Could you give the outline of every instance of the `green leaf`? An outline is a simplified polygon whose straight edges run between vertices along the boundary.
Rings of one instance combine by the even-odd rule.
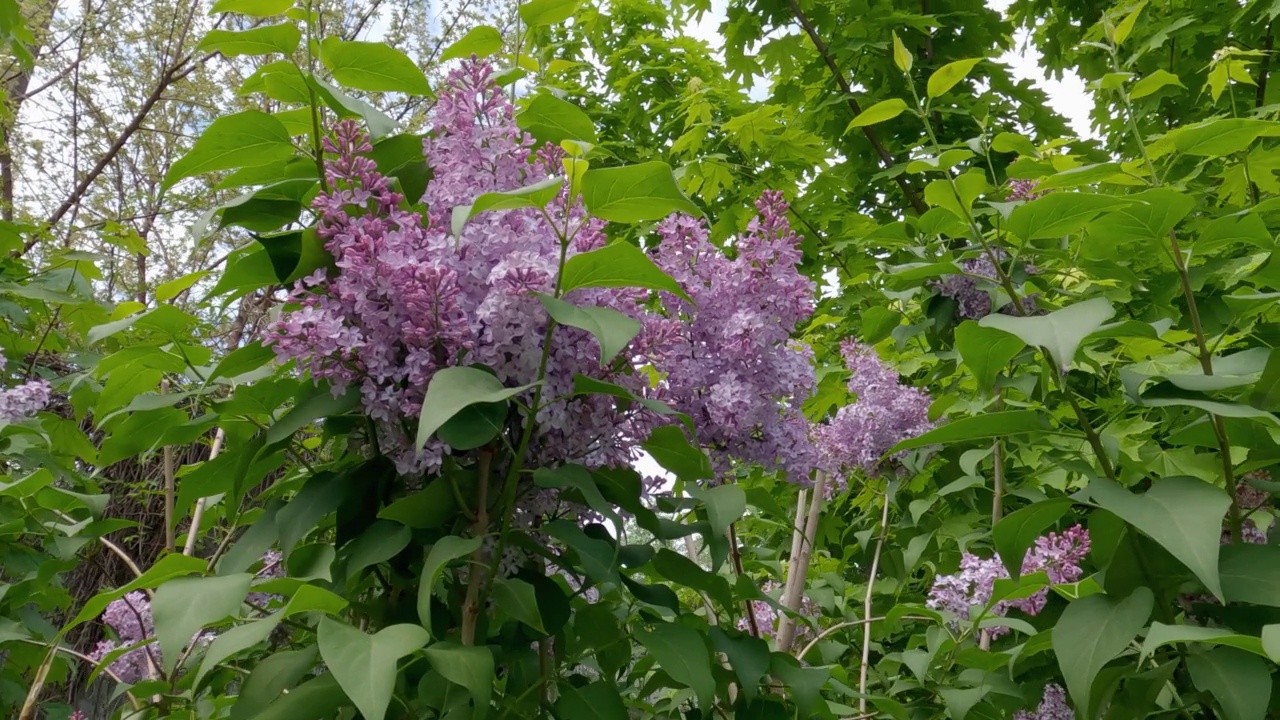
[[[233,12],[254,17],[269,17],[283,14],[293,6],[293,0],[218,0],[210,10],[210,14]]]
[[[1134,28],[1137,20],[1146,4],[1146,0],[1141,0],[1126,16],[1115,28],[1114,33],[1111,38],[1116,46],[1122,45]]]
[[[595,720],[626,720],[630,717],[615,684],[607,681],[597,681],[578,688],[568,683],[560,684],[560,693],[555,704],[555,717],[568,718],[591,718]]]
[[[1158,622],[1153,622],[1146,635],[1138,661],[1139,667],[1162,645],[1174,643],[1200,643],[1214,645],[1224,645],[1241,649],[1263,657],[1267,657],[1262,641],[1256,637],[1237,634],[1225,629],[1185,625],[1168,625]]]
[[[343,40],[336,37],[326,37],[321,43],[321,60],[336,81],[349,88],[374,92],[400,92],[416,96],[432,96],[426,75],[408,56],[385,43]]]
[[[893,46],[893,56],[895,64],[903,73],[909,73],[912,68],[912,56],[900,40],[895,31],[891,31]]]
[[[219,378],[235,378],[257,369],[275,359],[275,351],[265,347],[258,341],[254,341],[233,351],[222,359],[208,376],[208,381],[212,382]]]
[[[1074,503],[1068,498],[1058,498],[1038,502],[1009,514],[1000,520],[992,530],[993,543],[1011,577],[1016,577],[1020,575],[1026,551],[1030,548],[1045,530],[1053,526]]]
[[[601,365],[608,365],[618,353],[628,345],[641,330],[641,324],[632,318],[612,308],[593,306],[579,306],[542,294],[538,294],[539,299],[550,316],[558,323],[590,332],[598,341],[601,351]]]
[[[580,4],[580,0],[530,0],[519,6],[518,11],[520,16],[530,28],[560,24],[572,17]]]
[[[263,710],[281,698],[282,694],[309,673],[315,665],[317,651],[314,645],[296,650],[283,651],[267,657],[257,664],[244,682],[231,714],[232,720],[255,720],[260,717]],[[345,697],[331,675],[327,674],[316,680],[328,680],[337,696],[328,704],[331,709],[334,703],[343,703]],[[287,716],[279,720],[296,720]],[[299,694],[292,691],[286,698]],[[312,683],[308,683],[297,689],[301,690]]]
[[[330,673],[325,673],[319,677],[313,678],[292,689],[284,688],[281,696],[258,714],[240,716],[246,720],[327,720],[333,717],[336,708],[347,706],[347,698],[334,675]]]
[[[980,325],[973,321],[965,321],[955,329],[955,345],[965,365],[972,370],[978,382],[979,388],[985,393],[990,393],[1000,372],[1025,346],[1025,342],[1020,338],[1005,331]]]
[[[1186,660],[1188,670],[1197,689],[1211,693],[1219,703],[1224,720],[1262,720],[1266,717],[1272,691],[1271,668],[1267,662],[1256,656],[1233,648],[1223,647],[1188,656]]]
[[[444,368],[436,372],[430,381],[423,401],[416,442],[416,447],[421,449],[443,424],[467,407],[477,404],[503,402],[531,388],[533,384],[512,388],[505,387],[497,377],[479,368],[459,366]]]
[[[242,31],[210,30],[200,42],[197,50],[209,52],[217,52],[227,57],[267,55],[277,53],[288,55],[296,51],[301,39],[301,31],[291,21],[279,24],[263,26]]]
[[[1051,193],[1015,208],[1010,215],[1007,226],[1008,230],[1023,240],[1054,239],[1076,232],[1101,213],[1118,206],[1129,204],[1129,200],[1110,196],[1081,193]]]
[[[670,167],[662,161],[652,161],[614,168],[592,169],[583,174],[582,195],[585,206],[592,215],[612,222],[631,223],[660,220],[674,213],[683,213],[699,217],[703,214],[700,208],[687,198],[680,189]]]
[[[542,633],[547,633],[538,606],[534,587],[527,582],[517,579],[498,579],[493,586],[493,598],[498,608],[511,617]]]
[[[907,110],[907,105],[905,101],[899,98],[893,98],[879,102],[864,110],[853,119],[846,128],[846,133],[849,129],[865,127],[890,120]]]
[[[733,638],[718,627],[712,627],[708,633],[717,651],[724,654],[739,681],[741,689],[748,699],[753,699],[759,695],[758,687],[761,681],[768,673],[771,661],[770,648],[766,640],[748,635]]]
[[[1130,99],[1136,100],[1150,95],[1167,86],[1172,85],[1186,89],[1178,76],[1164,69],[1156,69],[1154,72],[1138,81],[1130,91]]]
[[[293,156],[295,150],[288,132],[279,120],[261,111],[249,110],[240,113],[219,117],[209,125],[186,154],[173,163],[165,177],[163,188],[167,189],[181,179],[214,171],[231,169],[243,166],[260,165],[285,160]]]
[[[927,82],[927,93],[929,98],[936,98],[942,96],[968,75],[976,65],[983,61],[983,58],[972,58],[951,62],[941,67],[931,75]]]
[[[99,593],[88,600],[72,620],[63,629],[64,634],[86,621],[97,618],[110,602],[120,598],[134,590],[155,587],[173,578],[204,572],[207,565],[205,560],[181,554],[170,554],[162,557],[140,576],[131,582],[117,589]]]
[[[440,62],[461,58],[466,59],[474,55],[480,58],[484,58],[501,50],[503,42],[502,36],[498,30],[490,26],[482,25],[473,28],[461,38],[446,48],[439,58]]]
[[[183,292],[208,275],[209,271],[197,271],[156,286],[154,294],[156,302],[167,302]]]
[[[1111,211],[1091,223],[1089,227],[1090,242],[1095,246],[1109,244],[1115,247],[1132,246],[1135,241],[1142,241],[1148,244],[1143,249],[1164,248],[1168,241],[1168,233],[1191,211],[1195,204],[1193,196],[1166,188],[1157,188],[1126,197],[1134,202]]]
[[[1280,546],[1237,543],[1222,546],[1219,558],[1219,573],[1226,602],[1248,603],[1280,608]]]
[[[265,641],[279,624],[281,613],[275,613],[259,620],[239,625],[219,633],[206,650],[194,682],[194,687],[199,687],[202,679],[220,663],[238,653]]]
[[[609,543],[590,537],[575,523],[564,520],[555,520],[543,527],[548,535],[562,542],[575,552],[579,558],[578,567],[582,568],[591,579],[598,583],[617,581],[617,576],[613,548]]]
[[[427,554],[424,564],[420,583],[418,601],[418,613],[423,626],[429,629],[431,625],[431,599],[434,586],[443,568],[453,561],[472,554],[480,547],[483,541],[483,537],[463,538],[455,536],[446,536],[437,541]]]
[[[163,661],[163,670],[167,673],[173,669],[181,655],[182,649],[188,645],[203,627],[229,617],[237,617],[254,576],[246,573],[223,576],[172,579],[159,586],[151,600],[156,636]]]
[[[1280,124],[1272,121],[1243,118],[1221,118],[1197,125],[1184,127],[1169,136],[1176,150],[1184,154],[1201,157],[1220,157],[1235,154],[1248,148],[1254,141],[1263,136],[1271,137],[1280,134]]]
[[[359,387],[351,386],[343,395],[336,397],[326,388],[315,388],[303,398],[286,414],[266,431],[265,439],[266,445],[272,445],[288,439],[295,433],[307,427],[317,420],[342,415],[356,408],[360,402]]]
[[[621,522],[612,505],[604,498],[594,478],[588,469],[580,465],[572,464],[564,464],[551,468],[541,467],[536,469],[533,474],[534,483],[539,487],[577,490],[588,507],[606,517]]]
[[[693,483],[713,476],[713,470],[709,459],[703,450],[691,444],[685,434],[679,427],[669,425],[656,428],[641,445],[662,467],[676,475],[679,479]]]
[[[1046,191],[1051,189],[1072,188],[1096,184],[1114,176],[1122,171],[1121,163],[1111,162],[1080,166],[1056,173],[1040,181],[1036,188],[1037,191]]]
[[[920,436],[902,441],[886,452],[886,456],[893,455],[904,450],[938,444],[943,444],[998,437],[1024,433],[1043,431],[1046,427],[1044,417],[1036,411],[1021,410],[988,413],[981,415],[956,419]]]
[[[700,707],[709,711],[714,701],[716,684],[711,670],[711,660],[704,638],[694,629],[677,623],[655,622],[650,630],[636,630],[635,637],[650,653],[662,669],[676,681],[694,690]]]
[[[545,92],[535,96],[523,110],[515,116],[518,127],[533,136],[536,141],[557,144],[567,140],[574,140],[597,144],[598,140],[594,124],[590,117],[575,105]]]
[[[417,625],[401,624],[387,627],[373,635],[368,635],[356,628],[326,617],[320,619],[317,635],[321,657],[343,690],[360,711],[366,720],[384,720],[395,687],[398,660],[423,647],[430,640],[427,631]]]
[[[1249,403],[1253,406],[1271,412],[1280,411],[1280,352],[1273,349],[1268,356],[1266,364],[1260,377],[1254,385],[1249,395]]]
[[[474,711],[471,717],[475,720],[483,720],[490,708],[490,701],[495,673],[492,653],[488,648],[462,646],[452,642],[441,642],[432,645],[426,649],[426,656],[433,668],[448,681],[466,688],[473,698]]]
[[[888,337],[895,328],[899,326],[903,317],[901,313],[878,306],[874,306],[863,312],[860,319],[861,323],[861,329],[860,334],[865,342],[873,345]]]
[[[731,524],[741,519],[746,509],[746,495],[742,488],[735,484],[725,484],[712,487],[704,488],[694,485],[687,487],[689,494],[696,498],[706,506],[709,521],[714,535],[723,535]]]
[[[1150,589],[1140,587],[1123,600],[1099,594],[1086,597],[1069,604],[1054,627],[1052,645],[1069,692],[1077,708],[1090,708],[1093,682],[1104,665],[1128,647],[1130,642],[1145,625],[1154,604],[1154,599]]]
[[[357,117],[363,119],[372,139],[378,141],[392,135],[397,129],[396,121],[363,100],[350,96],[333,85],[318,77],[309,75],[306,79],[307,84],[313,87],[322,100],[341,117]],[[427,171],[415,170],[426,163],[415,162],[415,155],[420,157],[421,142],[418,149],[411,154],[404,154],[404,162],[386,174],[401,181],[407,199],[414,200],[421,197],[421,192],[417,189],[425,187],[426,181],[418,179]],[[378,144],[369,156],[376,161],[378,152]],[[404,170],[411,167],[415,168],[411,173]]]
[[[1143,532],[1190,569],[1217,598],[1223,599],[1223,591],[1219,576],[1219,549],[1223,519],[1231,500],[1223,490],[1191,477],[1169,477],[1156,480],[1150,490],[1138,496],[1105,478],[1094,479],[1086,491],[1098,506],[1111,512]]]
[[[1029,345],[1046,349],[1061,370],[1065,372],[1073,365],[1077,349],[1084,338],[1097,330],[1115,314],[1115,310],[1105,298],[1098,297],[1071,305],[1043,316],[1018,317],[995,314],[988,315],[979,321],[980,326],[998,329],[1016,336]]]
[[[410,542],[412,534],[410,528],[395,522],[380,520],[374,523],[343,549],[346,555],[344,569],[349,578],[365,568],[387,561],[399,554]]]
[[[662,270],[640,249],[626,242],[614,242],[596,250],[575,255],[568,259],[562,271],[561,282],[562,291],[566,294],[575,289],[590,287],[635,287],[666,291],[692,302],[683,289],[666,273]]]
[[[555,198],[564,186],[565,178],[551,177],[538,183],[511,191],[487,193],[480,195],[471,205],[454,208],[452,219],[452,231],[455,236],[461,235],[467,221],[487,211],[507,210],[521,208],[541,208]]]
[[[411,528],[420,529],[434,529],[442,527],[457,511],[456,502],[445,478],[437,478],[426,485],[424,489],[395,501],[380,511],[378,517],[395,521]]]

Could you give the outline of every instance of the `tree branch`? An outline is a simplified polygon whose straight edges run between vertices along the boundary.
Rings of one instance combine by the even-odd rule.
[[[862,108],[854,96],[851,84],[841,70],[830,50],[800,6],[798,0],[788,0],[789,5],[797,21],[805,31],[815,46],[844,95],[847,103],[855,117],[862,113]],[[872,127],[866,126],[861,129],[884,167],[891,168],[896,162]],[[928,209],[922,198],[901,174],[893,178],[903,193],[906,199],[917,213],[923,215]]]

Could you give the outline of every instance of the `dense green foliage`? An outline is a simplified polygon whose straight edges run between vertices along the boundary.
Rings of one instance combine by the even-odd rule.
[[[732,0],[717,49],[683,31],[708,6],[632,0],[523,2],[510,33],[480,25],[421,67],[392,45],[326,36],[323,14],[287,0],[220,0],[209,9],[236,22],[204,36],[202,50],[262,61],[235,91],[257,105],[216,115],[157,185],[185,198],[209,176],[235,200],[204,203],[197,236],[215,227],[240,243],[218,266],[174,278],[129,301],[103,290],[104,255],[56,243],[24,217],[0,223],[0,390],[47,380],[54,398],[41,412],[0,420],[0,714],[25,720],[52,718],[250,718],[999,718],[1036,710],[1050,685],[1063,687],[1076,717],[1258,719],[1280,715],[1280,555],[1271,467],[1280,461],[1280,269],[1272,255],[1280,225],[1280,146],[1271,70],[1273,3],[1014,1],[1006,17],[974,0]],[[370,135],[369,157],[407,200],[397,209],[460,237],[466,226],[540,214],[560,255],[551,289],[533,305],[547,329],[536,377],[516,388],[470,360],[434,373],[406,437],[452,448],[436,463],[408,471],[356,384],[333,393],[317,365],[278,361],[270,337],[224,323],[247,296],[278,314],[297,310],[296,280],[338,271],[327,248],[325,141],[342,118]],[[722,255],[737,258],[765,191],[786,197],[817,307],[793,337],[812,350],[817,382],[802,411],[818,427],[857,402],[839,347],[855,338],[929,397],[932,428],[838,485],[721,457],[714,429],[644,394],[671,379],[622,353],[641,328],[611,302],[638,288],[645,317],[661,315],[685,290],[656,264],[657,222],[674,211],[705,216]],[[525,132],[560,149],[553,179],[439,208],[417,202],[443,168],[416,132],[441,107],[439,78],[473,55],[491,61]],[[576,374],[571,391],[623,412],[640,407],[674,420],[637,443],[669,473],[657,487],[629,467],[604,468],[541,452],[538,415],[556,402],[547,368],[557,327],[598,349],[603,376]],[[1096,140],[1073,138],[1029,83],[1015,83],[995,58],[1012,46],[1015,25],[1027,28],[1051,71],[1076,70],[1094,89]],[[132,591],[148,605],[159,652],[136,683],[117,682],[128,641],[107,618]],[[1080,577],[1065,583],[1023,560],[1038,538],[1079,525],[1090,535]],[[981,558],[1006,569],[967,615],[937,602],[939,587]],[[33,37],[14,1],[0,3],[0,34],[19,61]],[[103,559],[125,563],[133,579],[85,588],[76,578]],[[609,244],[570,250],[585,215],[597,219]],[[541,491],[572,509],[517,522]],[[800,626],[797,641],[774,641],[773,617]],[[145,240],[123,235],[114,244],[126,256],[146,253]],[[89,707],[84,688],[106,685],[112,700]],[[1045,601],[1033,615],[1008,608],[1033,596]],[[410,123],[383,110],[425,108]],[[126,499],[165,511],[128,515]],[[510,548],[538,561],[506,567]],[[102,639],[120,643],[114,655],[94,653]]]

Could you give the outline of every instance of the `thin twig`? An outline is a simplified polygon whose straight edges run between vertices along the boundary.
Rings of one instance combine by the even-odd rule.
[[[817,530],[827,477],[826,473],[820,471],[815,474],[815,480],[805,521],[805,529],[798,555],[791,558],[788,570],[787,586],[781,605],[794,613],[799,612]],[[775,640],[775,650],[784,652],[788,651],[794,639],[796,630],[796,620],[788,615],[782,614],[779,619],[778,629]]]
[[[183,551],[183,555],[193,556],[206,503],[206,498],[202,497],[196,501],[192,511],[191,521]],[[217,429],[211,448],[209,461],[216,459],[222,448],[225,438],[225,431],[221,428]]]
[[[875,547],[872,564],[870,569],[867,588],[864,599],[864,618],[871,618],[873,591],[882,550],[887,536],[890,501],[890,491],[886,486],[881,521],[881,530]],[[859,713],[867,712],[866,692],[869,670],[869,659],[872,623],[867,621],[864,625],[863,639],[859,677]]]

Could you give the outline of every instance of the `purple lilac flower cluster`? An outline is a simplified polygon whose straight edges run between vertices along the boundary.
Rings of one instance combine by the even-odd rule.
[[[787,205],[779,192],[767,191],[756,203],[759,214],[733,243],[737,256],[731,259],[710,242],[705,223],[687,216],[671,216],[657,227],[660,240],[654,260],[688,292],[693,304],[665,293],[667,316],[648,315],[640,341],[643,357],[665,376],[654,396],[694,418],[701,439],[723,471],[730,457],[787,471],[793,480],[805,481],[817,458],[808,437],[809,427],[801,408],[816,384],[811,349],[791,341],[791,333],[814,309],[814,283],[795,269],[801,257],[798,238],[787,222]]]
[[[1028,201],[1036,199],[1044,195],[1047,191],[1038,191],[1039,180],[1033,179],[1011,179],[1007,182],[1008,192],[1008,200],[1013,201]]]
[[[441,368],[463,364],[488,365],[507,386],[530,383],[537,376],[548,318],[535,293],[554,291],[562,231],[571,239],[565,253],[570,257],[604,245],[603,222],[588,217],[566,188],[543,212],[528,208],[484,213],[470,220],[457,238],[450,232],[452,210],[487,192],[514,190],[546,179],[559,168],[563,152],[550,144],[536,150],[532,139],[515,125],[512,106],[493,82],[490,66],[473,60],[451,73],[441,89],[424,149],[434,172],[423,199],[427,217],[401,208],[402,199],[368,157],[369,141],[352,121],[340,123],[326,145],[329,192],[316,198],[320,236],[335,259],[336,272],[319,271],[299,282],[292,297],[298,308],[284,314],[267,340],[282,360],[291,359],[339,392],[352,385],[359,386],[365,411],[376,421],[381,446],[406,475],[438,471],[447,448],[437,439],[418,452],[409,433],[431,378]],[[574,395],[574,376],[585,374],[665,402],[699,421],[702,439],[724,470],[728,456],[788,470],[794,478],[806,477],[816,458],[800,406],[815,384],[810,351],[789,341],[791,332],[812,310],[814,285],[797,270],[799,240],[786,223],[787,207],[778,193],[768,193],[758,203],[760,214],[732,244],[737,254],[731,259],[710,243],[703,222],[676,215],[659,224],[655,261],[685,287],[693,305],[668,295],[665,315],[646,309],[647,293],[633,289],[578,289],[566,298],[577,304],[610,307],[635,317],[643,326],[620,366],[601,368],[595,338],[576,328],[556,326],[547,363],[543,397],[556,399],[539,409],[533,452],[540,462],[579,462],[590,466],[627,465],[660,417],[635,405],[624,411],[610,397]],[[652,388],[639,365],[649,365],[662,380]]]
[[[154,640],[154,626],[150,603],[145,594],[139,591],[134,591],[110,603],[103,612],[101,618],[116,634],[118,641],[108,640],[100,641],[90,656],[96,662],[101,662],[106,655],[121,647],[127,647],[147,640],[151,640],[120,655],[110,664],[109,669],[124,683],[133,684],[149,677],[161,666],[160,651]]]
[[[765,601],[748,601],[751,614],[762,637],[771,638],[775,636],[780,613],[775,607]],[[802,596],[799,613],[808,617],[815,617],[820,613],[817,607],[807,596]],[[773,580],[767,580],[761,586],[761,592],[773,596],[781,592],[782,586]],[[810,626],[803,622],[797,622],[795,637],[793,643],[812,634]],[[737,621],[737,629],[748,634],[752,631],[751,618],[744,615]]]
[[[1073,720],[1077,717],[1067,702],[1066,692],[1061,686],[1054,684],[1047,684],[1044,689],[1041,703],[1034,712],[1025,710],[1014,713],[1013,720]]]
[[[949,612],[961,619],[969,619],[971,606],[984,606],[991,600],[996,580],[1009,578],[1009,574],[998,557],[984,559],[967,552],[962,555],[960,573],[937,577],[929,595],[927,605],[932,608]],[[1021,571],[1022,576],[1042,570],[1053,584],[1076,583],[1083,575],[1081,564],[1090,549],[1090,539],[1087,530],[1078,524],[1060,534],[1051,532],[1037,539],[1033,547],[1028,550],[1024,558]],[[1048,596],[1048,588],[1043,588],[1027,598],[999,602],[991,609],[993,614],[1003,616],[1013,607],[1030,615],[1037,615],[1045,608]],[[1007,633],[1009,628],[993,627],[988,632],[994,638]]]
[[[0,389],[0,423],[9,423],[18,421],[33,415],[48,405],[51,395],[51,389],[48,383],[43,380],[33,380],[9,389]],[[0,353],[0,370],[5,366],[5,360],[4,355]]]
[[[941,295],[955,301],[957,305],[957,315],[962,319],[976,320],[992,313],[993,307],[990,291],[999,280],[995,262],[1005,263],[1009,256],[1002,248],[992,248],[991,253],[983,252],[980,256],[959,262],[959,267],[964,274],[947,276],[941,279],[931,281],[928,285]],[[1028,314],[1034,314],[1036,306],[1034,295],[1022,298],[1024,311]],[[1014,314],[1015,308],[1011,303],[998,309],[1003,314]],[[1024,269],[1029,275],[1035,272],[1035,267],[1028,263]]]
[[[925,391],[902,383],[897,372],[882,362],[872,347],[850,340],[842,343],[842,356],[851,375],[847,385],[848,391],[856,396],[856,402],[841,408],[829,423],[815,427],[813,433],[820,455],[820,467],[831,475],[834,485],[843,484],[848,473],[854,470],[875,473],[885,452],[901,441],[926,432],[934,427],[927,417],[931,399]]]

